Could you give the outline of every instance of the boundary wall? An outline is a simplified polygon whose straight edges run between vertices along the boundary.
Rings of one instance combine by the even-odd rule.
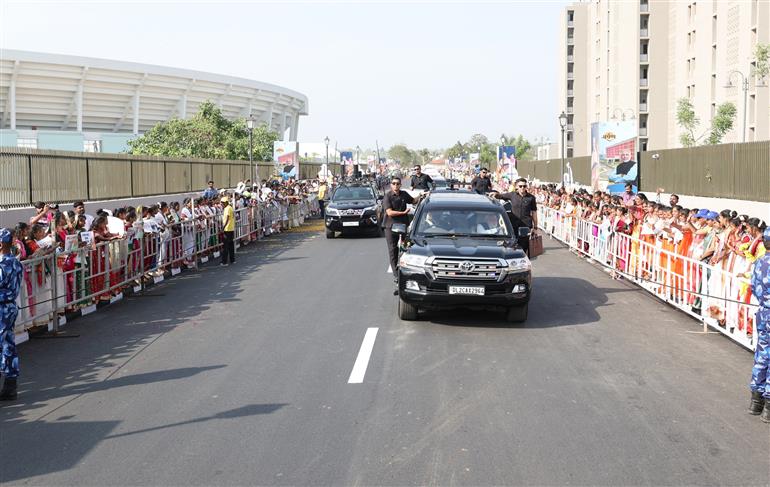
[[[87,201],[165,195],[202,191],[208,180],[214,180],[217,187],[235,187],[240,181],[253,177],[249,161],[158,157],[123,154],[93,153],[2,147],[0,151],[0,208],[28,207],[37,201],[68,203],[80,200]],[[277,173],[274,162],[255,162],[255,178],[268,179]],[[317,163],[300,163],[300,179],[310,179],[316,177],[321,165]],[[329,165],[329,170],[336,174],[339,170],[339,163]]]

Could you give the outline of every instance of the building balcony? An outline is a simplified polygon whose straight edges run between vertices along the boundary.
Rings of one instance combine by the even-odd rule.
[[[574,96],[574,90],[567,90],[567,96],[570,97]]]
[[[646,2],[642,3],[640,3],[640,13],[646,14],[649,13],[649,4]]]
[[[640,54],[640,62],[643,63],[648,63],[649,55],[647,54]]]
[[[573,112],[573,107],[569,106],[566,109],[566,113],[568,114],[572,114]]]
[[[574,140],[569,139],[567,140],[566,141],[566,146],[570,148],[574,146]]]
[[[567,44],[570,45],[574,45],[574,36],[570,37],[567,37]]]
[[[565,127],[566,131],[573,131],[574,129],[574,125],[572,124],[567,124]]]
[[[642,112],[646,112],[648,111],[648,107],[646,102],[641,102],[639,105],[639,111]]]
[[[568,55],[567,58],[567,62],[574,62],[574,56],[572,55]]]
[[[649,37],[649,32],[648,28],[641,28],[640,31],[640,37],[645,38]]]
[[[648,80],[647,78],[644,78],[640,79],[639,83],[641,88],[647,88],[648,86]]]
[[[572,27],[574,27],[574,21],[570,20],[568,20],[567,25],[567,26],[571,28]]]
[[[647,128],[645,127],[641,127],[638,129],[638,133],[640,137],[646,137],[647,135]]]
[[[568,72],[567,75],[567,79],[570,80],[574,79],[574,73],[572,72]]]

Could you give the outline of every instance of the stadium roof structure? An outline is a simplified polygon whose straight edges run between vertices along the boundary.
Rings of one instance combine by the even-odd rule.
[[[290,140],[297,140],[298,116],[309,114],[307,96],[290,89],[258,81],[197,71],[136,63],[74,56],[3,49],[0,53],[0,129],[28,129],[87,132],[144,133],[157,123],[174,118],[186,118],[194,114],[202,102],[208,100],[220,107],[227,118],[247,117],[251,115],[282,135],[290,128]]]

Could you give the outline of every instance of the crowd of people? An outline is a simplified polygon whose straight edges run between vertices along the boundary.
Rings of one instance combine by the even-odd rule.
[[[219,190],[211,180],[202,195],[177,201],[160,201],[154,204],[100,209],[93,214],[88,213],[83,202],[77,201],[68,209],[53,203],[38,202],[34,206],[35,213],[25,222],[19,222],[12,231],[11,252],[24,264],[25,272],[22,289],[22,317],[47,319],[46,314],[63,302],[67,311],[112,299],[126,286],[140,284],[178,269],[196,267],[199,258],[219,256],[230,232],[245,241],[280,232],[297,225],[298,212],[293,210],[319,187],[317,182],[292,180],[285,181],[272,180],[254,184],[249,180],[240,182],[235,189]],[[59,278],[56,303],[39,297],[51,292],[50,271],[40,257],[54,255]],[[228,265],[234,261],[232,254],[222,256],[222,265]],[[233,209],[231,221],[227,221],[228,206]],[[258,211],[239,211],[245,208],[251,208]]]
[[[582,223],[584,232],[564,232],[567,236],[571,235],[582,254],[606,259],[604,263],[613,265],[612,276],[620,280],[624,276],[661,282],[670,287],[671,299],[685,301],[693,311],[718,321],[721,325],[725,325],[725,314],[731,303],[751,303],[751,290],[748,282],[755,263],[766,251],[761,239],[767,223],[759,218],[741,214],[729,209],[718,211],[702,208],[687,208],[681,205],[677,195],[671,195],[668,202],[660,202],[660,191],[653,202],[642,193],[634,193],[630,184],[623,195],[614,195],[600,191],[592,192],[582,189],[570,193],[551,184],[532,189],[539,204],[559,211],[558,216],[561,222],[574,228]],[[751,334],[750,316],[739,315],[738,328]],[[695,263],[709,264],[707,268]]]

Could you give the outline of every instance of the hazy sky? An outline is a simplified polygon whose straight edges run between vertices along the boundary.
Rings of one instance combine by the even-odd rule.
[[[308,95],[311,115],[300,119],[300,141],[320,141],[327,135],[341,146],[373,147],[376,138],[383,147],[404,141],[411,147],[442,148],[481,132],[495,141],[501,133],[557,139],[557,96],[559,11],[566,2],[529,1],[485,2],[337,1],[272,2],[250,1],[74,1],[0,0],[0,47],[5,48],[77,55],[163,65],[244,77],[281,85]]]

